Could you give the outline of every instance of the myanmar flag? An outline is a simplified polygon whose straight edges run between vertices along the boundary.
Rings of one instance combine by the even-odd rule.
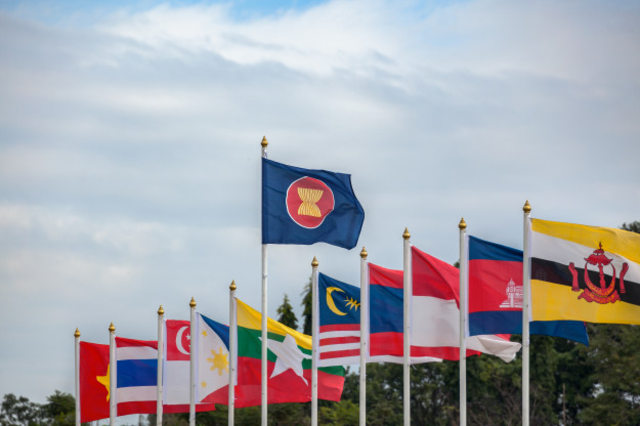
[[[578,320],[596,323],[640,324],[640,234],[612,228],[597,227],[532,219],[531,226],[531,290],[532,316],[534,321],[563,320]]]
[[[311,337],[301,333],[269,318],[267,323],[268,333],[268,403],[307,402],[311,400]],[[238,343],[238,362],[236,396],[236,407],[261,405],[261,314],[237,299]],[[339,401],[343,390],[345,371],[343,367],[318,368],[318,398],[333,401]]]

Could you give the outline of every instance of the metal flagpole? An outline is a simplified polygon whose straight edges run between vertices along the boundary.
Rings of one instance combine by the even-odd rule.
[[[196,303],[194,298],[192,297],[189,303],[190,309],[190,394],[189,417],[189,422],[190,426],[195,426],[196,415],[195,412],[195,401],[196,385],[195,368],[196,344],[197,336],[195,328],[196,328],[195,313]]]
[[[164,310],[161,304],[157,312],[158,317],[157,332],[157,346],[158,344],[157,353],[157,389],[156,422],[156,426],[162,426],[163,406],[163,369],[164,347]]]
[[[74,343],[75,365],[75,425],[80,426],[81,422],[80,421],[80,383],[79,364],[80,352],[79,343],[80,333],[77,327],[74,333]]]
[[[527,199],[523,207],[523,291],[522,344],[522,426],[529,426],[529,381],[530,383],[529,372],[530,327],[529,329],[530,311],[530,270],[531,266],[530,241],[530,217],[531,207]]]
[[[109,425],[114,426],[117,415],[117,373],[116,351],[115,338],[115,327],[112,322],[109,327],[109,403],[109,410],[110,416]]]
[[[261,312],[262,316],[261,321],[261,426],[267,426],[268,404],[267,357],[268,353],[267,348],[267,320],[268,316],[267,307],[267,244],[262,244],[262,301]],[[262,154],[262,158],[266,157],[266,151],[268,144],[266,137],[261,140]]]
[[[360,253],[361,260],[360,263],[360,305],[361,309],[360,316],[360,366],[359,389],[359,426],[365,426],[366,422],[366,365],[368,350],[368,295],[367,258],[368,254],[364,246]]]
[[[235,389],[237,361],[237,320],[235,300],[235,294],[237,287],[234,280],[232,281],[229,287],[230,292],[229,309],[229,324],[230,328],[229,337],[229,376],[228,399],[228,426],[234,426]]]
[[[319,332],[318,309],[318,261],[315,256],[311,262],[312,270],[312,352],[312,373],[311,377],[312,387],[311,418],[311,426],[318,426],[318,376],[317,372],[318,366],[318,336]]]
[[[460,314],[459,319],[459,394],[460,416],[460,425],[465,426],[467,422],[467,417],[466,408],[467,403],[466,370],[466,328],[465,324],[466,318],[466,301],[467,279],[467,270],[468,266],[467,261],[466,238],[466,223],[462,217],[459,223],[459,257],[460,261],[459,278],[459,310]]]
[[[410,426],[410,314],[411,286],[412,282],[411,277],[411,263],[410,240],[410,233],[406,227],[403,234],[403,286],[404,290],[403,295],[403,324],[404,328],[403,343],[403,394],[404,426]]]

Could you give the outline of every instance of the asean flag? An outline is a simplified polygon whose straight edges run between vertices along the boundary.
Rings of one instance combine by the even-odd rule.
[[[350,175],[322,170],[303,169],[262,158],[262,244],[294,244],[307,245],[322,242],[348,249],[355,247],[364,221],[364,211],[353,191]]]

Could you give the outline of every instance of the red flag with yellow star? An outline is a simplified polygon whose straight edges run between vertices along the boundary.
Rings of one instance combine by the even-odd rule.
[[[80,414],[81,422],[83,423],[110,417],[109,416],[109,345],[91,343],[87,342],[80,342]]]

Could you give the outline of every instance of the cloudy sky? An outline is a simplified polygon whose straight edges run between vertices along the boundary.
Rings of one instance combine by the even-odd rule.
[[[310,274],[310,260],[317,255],[322,272],[344,281],[358,283],[359,248],[366,245],[373,263],[400,269],[403,229],[409,227],[414,245],[451,263],[457,259],[458,221],[464,215],[470,234],[521,248],[523,202],[529,198],[536,218],[614,227],[640,218],[640,3],[633,1],[345,1],[134,2],[0,1],[0,334],[5,342],[0,353],[0,395],[12,392],[41,402],[56,389],[73,393],[73,332],[77,326],[85,340],[106,343],[111,320],[122,337],[155,339],[157,307],[163,303],[168,318],[187,319],[189,298],[195,296],[200,311],[222,322],[228,320],[228,284],[235,279],[241,299],[260,308],[260,140],[267,135],[270,159],[294,165],[352,173],[353,186],[367,214],[357,250],[348,251],[326,245],[269,247],[269,311],[272,315],[287,293],[300,314],[300,293]]]

